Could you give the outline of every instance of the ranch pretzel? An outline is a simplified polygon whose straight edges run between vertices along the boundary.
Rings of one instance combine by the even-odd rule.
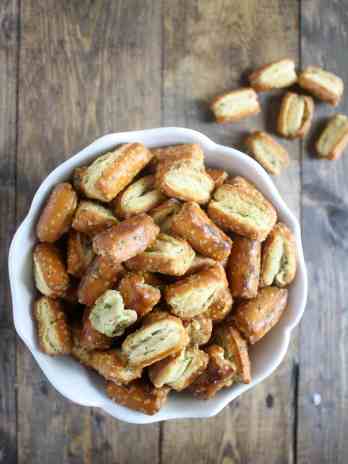
[[[94,257],[92,246],[90,239],[85,235],[81,233],[71,229],[69,232],[67,244],[67,272],[72,275],[79,278],[83,276]]]
[[[287,289],[280,289],[276,287],[267,287],[261,289],[256,297],[256,298],[240,303],[236,309],[233,318],[233,322],[238,330],[239,330],[249,343],[254,344],[270,331],[279,320],[286,307],[288,294]]]
[[[148,415],[152,415],[158,412],[165,402],[170,390],[168,387],[158,388],[155,387],[148,382],[142,379],[136,380],[127,385],[118,385],[113,382],[107,382],[106,389],[107,395],[115,402],[133,410],[139,411]]]
[[[122,352],[126,355],[131,366],[145,367],[182,350],[189,342],[188,336],[180,319],[170,315],[162,315],[157,320],[153,319],[149,319],[150,313],[147,319],[139,329],[127,336],[122,345]]]
[[[255,70],[249,77],[249,81],[252,87],[258,92],[268,91],[273,89],[277,89],[291,86],[297,81],[297,77],[294,60],[288,59],[283,59],[278,61],[273,62]]]
[[[34,307],[34,316],[37,322],[39,343],[42,351],[49,355],[55,355],[70,354],[72,345],[71,332],[66,320],[65,314],[61,303],[57,300],[53,300],[45,296],[43,296],[36,301]]]
[[[260,106],[256,92],[251,88],[241,88],[236,90],[228,92],[217,97],[211,103],[210,107],[215,117],[217,123],[226,123],[235,122],[258,113],[261,111]]]
[[[36,230],[39,240],[43,242],[55,242],[70,228],[72,220],[77,204],[77,196],[71,185],[65,182],[56,185],[50,195],[43,209],[38,222]]]
[[[160,273],[169,275],[178,276],[184,275],[191,265],[195,257],[195,253],[187,241],[180,238],[170,236],[169,234],[160,233],[157,237],[156,241],[143,252],[132,258],[125,263],[127,268],[131,270],[141,270]]]
[[[108,202],[115,198],[119,192],[123,190],[148,163],[153,156],[149,150],[142,143],[133,143],[123,145],[114,151],[98,157],[87,169],[82,177],[81,188],[87,197],[105,202]]]
[[[203,313],[207,310],[218,294],[220,290],[227,287],[227,281],[224,269],[221,265],[217,264],[216,265],[179,280],[175,283],[167,286],[164,293],[165,300],[169,306],[172,313],[184,319],[191,319]]]
[[[331,117],[316,143],[316,149],[317,153],[320,158],[325,158],[329,160],[335,160],[340,158],[348,143],[348,117],[342,114],[338,114]]]
[[[245,141],[245,144],[250,155],[269,173],[273,175],[279,175],[283,169],[289,165],[289,156],[287,152],[278,142],[265,132],[257,131],[250,134]]]
[[[239,177],[235,177],[230,183],[225,183],[213,193],[213,197],[208,206],[208,215],[217,224],[236,233],[256,240],[263,241],[271,230],[276,222],[277,216],[275,209],[267,199],[250,183],[243,178]]]
[[[330,72],[318,67],[310,66],[300,73],[298,81],[299,85],[319,99],[329,103],[334,106],[337,106],[341,99],[344,89],[344,84],[341,78]]]
[[[154,242],[159,232],[159,227],[155,225],[151,217],[143,213],[132,217],[96,235],[93,240],[93,248],[96,254],[107,257],[112,263],[121,263],[141,253]]]
[[[158,389],[165,385],[177,391],[182,391],[195,381],[197,377],[199,377],[206,368],[208,363],[208,356],[205,352],[200,350],[196,347],[188,347],[180,352],[178,355],[172,356],[162,360],[149,367],[149,376],[151,381]]]
[[[75,214],[73,222],[72,227],[76,230],[90,236],[93,236],[109,227],[118,223],[118,221],[109,209],[93,201],[86,200],[82,200],[79,204]]]
[[[193,202],[189,202],[183,204],[179,212],[173,217],[171,229],[176,234],[187,240],[195,250],[204,255],[219,261],[227,258],[231,250],[232,240],[220,229],[215,225],[197,203]]]
[[[248,299],[256,297],[258,291],[260,274],[261,258],[261,244],[258,240],[253,240],[240,236],[235,237],[233,246],[227,267],[227,273],[231,292],[234,298],[241,298]]]
[[[164,201],[166,197],[158,190],[155,187],[155,175],[149,175],[140,178],[131,184],[122,192],[118,195],[114,201],[114,210],[116,215],[123,218],[127,218],[134,215],[142,213],[146,213]]]
[[[154,306],[158,303],[161,297],[161,293],[159,289],[147,283],[143,274],[139,273],[128,273],[119,281],[118,289],[122,296],[126,307],[135,310],[139,318],[144,316],[152,310]]]
[[[261,278],[260,285],[264,287],[274,284],[280,287],[287,287],[293,280],[296,273],[296,245],[294,237],[289,228],[284,223],[278,223],[272,230],[264,243],[262,253],[262,259]]]
[[[33,257],[35,283],[38,290],[44,295],[52,298],[63,297],[68,288],[70,281],[69,276],[67,273],[63,260],[59,251],[54,245],[47,243],[40,243],[34,248]]]
[[[285,96],[283,97],[277,123],[277,130],[279,134],[290,139],[299,138],[303,138],[310,128],[312,118],[314,110],[314,103],[312,97],[300,95],[292,92],[287,92]]]
[[[188,159],[183,160],[165,161],[158,166],[156,174],[156,185],[159,190],[166,195],[175,198],[186,201],[195,201],[200,204],[206,204],[214,187],[214,182],[211,177],[207,174],[203,166],[196,161]]]

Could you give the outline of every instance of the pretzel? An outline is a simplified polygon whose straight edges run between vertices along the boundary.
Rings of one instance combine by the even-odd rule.
[[[283,169],[289,165],[289,156],[286,150],[268,134],[265,132],[257,131],[250,134],[245,141],[248,152],[267,172],[273,175],[279,175]]]
[[[254,344],[267,334],[279,320],[286,307],[287,302],[288,292],[286,289],[280,289],[276,287],[267,287],[261,289],[255,298],[241,303],[238,305],[233,316],[233,321],[237,329],[241,332],[243,336],[249,343]]]
[[[56,241],[70,228],[72,220],[77,204],[77,196],[71,185],[65,182],[56,185],[50,195],[41,213],[36,229],[37,236],[40,241],[52,243]]]
[[[299,85],[319,99],[329,103],[334,106],[337,106],[342,97],[344,89],[344,84],[341,78],[330,72],[318,67],[310,66],[301,71],[298,81]]]
[[[299,138],[303,138],[310,128],[312,118],[314,110],[314,103],[312,97],[300,95],[292,92],[287,92],[285,96],[283,97],[277,123],[277,130],[279,134],[290,139]]]
[[[109,209],[93,201],[86,200],[82,200],[79,204],[75,214],[73,222],[72,227],[76,230],[92,237],[102,231],[113,225],[117,224],[119,222]]]
[[[39,243],[34,249],[33,255],[34,273],[35,284],[38,290],[44,295],[53,298],[63,297],[69,286],[70,280],[66,270],[64,262],[58,249],[53,245],[49,243]]]
[[[171,230],[176,234],[187,240],[196,251],[204,255],[219,261],[226,259],[231,252],[232,240],[220,229],[215,225],[197,203],[193,202],[189,202],[183,204],[178,213],[174,216],[172,221]]]
[[[214,192],[213,198],[208,205],[208,215],[217,224],[238,234],[261,241],[265,239],[275,224],[277,217],[276,211],[269,201],[250,183],[243,178],[239,177],[235,177],[231,182],[224,184]]]
[[[136,380],[127,385],[118,385],[113,382],[107,382],[106,389],[107,395],[115,402],[129,408],[143,413],[148,415],[152,415],[158,412],[165,402],[170,390],[168,387],[156,388],[144,380]]]
[[[208,356],[205,352],[200,350],[196,347],[188,347],[180,352],[178,355],[169,357],[149,367],[149,378],[156,388],[160,388],[166,385],[167,386],[177,391],[181,391],[185,389],[195,381],[202,373],[206,369],[208,362]]]
[[[264,287],[274,284],[280,287],[286,287],[292,282],[295,277],[297,264],[296,243],[293,235],[289,228],[284,223],[278,223],[272,230],[264,244],[262,252],[262,265],[260,286]]]
[[[261,260],[261,244],[258,240],[253,240],[240,236],[235,237],[233,246],[227,267],[227,273],[231,292],[234,297],[248,299],[256,297],[258,291],[260,274]]]
[[[235,122],[258,113],[261,111],[260,106],[256,92],[251,88],[243,88],[228,92],[216,97],[212,102],[210,106],[211,109],[214,114],[216,122],[221,123],[228,123]]]
[[[143,252],[132,258],[125,263],[127,268],[131,270],[142,270],[176,276],[180,276],[186,273],[193,261],[195,256],[195,253],[187,241],[180,238],[171,236],[167,234],[160,233],[157,237],[156,241]]]
[[[37,323],[39,343],[42,351],[49,355],[53,356],[57,355],[70,354],[72,345],[71,332],[66,320],[65,314],[61,303],[57,300],[53,300],[45,296],[43,296],[36,301],[34,305],[34,316]]]
[[[329,119],[326,126],[322,132],[319,138],[316,143],[316,149],[317,153],[320,158],[324,158],[330,160],[335,160],[340,158],[348,143],[348,117],[342,114],[336,114]]]
[[[148,163],[151,159],[153,155],[145,146],[140,143],[133,143],[123,145],[112,152],[106,154],[99,157],[90,165],[82,176],[81,187],[84,193],[88,198],[95,199],[105,202],[113,200],[134,178]]]
[[[252,87],[258,92],[267,91],[291,86],[297,81],[297,77],[294,60],[289,59],[281,59],[283,60],[276,61],[263,66],[255,70],[249,77],[249,81]]]

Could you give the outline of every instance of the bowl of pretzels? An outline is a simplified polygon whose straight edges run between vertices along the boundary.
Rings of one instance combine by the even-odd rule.
[[[215,415],[234,399],[272,374],[286,354],[292,331],[302,317],[307,297],[307,277],[298,221],[286,205],[266,171],[252,158],[232,148],[217,144],[201,133],[186,128],[160,128],[105,135],[60,165],[44,180],[35,195],[28,213],[12,240],[9,255],[9,270],[15,328],[50,382],[63,396],[78,404],[99,408],[117,419],[140,424],[178,418],[201,418]]]

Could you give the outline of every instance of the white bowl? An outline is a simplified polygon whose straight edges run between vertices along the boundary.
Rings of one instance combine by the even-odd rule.
[[[304,312],[307,295],[307,276],[302,247],[300,228],[297,220],[285,204],[268,174],[250,157],[232,148],[216,144],[201,133],[183,128],[161,128],[148,130],[111,134],[101,137],[86,148],[57,167],[43,182],[35,194],[29,212],[17,231],[12,241],[9,253],[9,272],[13,306],[13,315],[16,331],[27,346],[50,382],[63,396],[80,405],[98,407],[115,418],[131,423],[142,424],[177,418],[200,418],[213,416],[220,412],[225,406],[244,392],[254,387],[273,372],[285,356],[290,340],[291,331],[299,322]],[[155,416],[148,416],[113,403],[106,395],[103,388],[103,381],[96,375],[87,371],[70,357],[49,357],[39,351],[31,313],[34,292],[32,269],[32,249],[36,241],[35,228],[39,212],[54,185],[70,177],[74,168],[91,162],[96,156],[111,149],[120,144],[136,141],[151,147],[182,143],[199,143],[204,150],[207,164],[245,177],[254,183],[276,208],[280,220],[287,224],[294,233],[298,252],[298,269],[296,277],[289,290],[289,302],[287,310],[275,328],[250,350],[252,369],[252,383],[248,385],[238,384],[219,392],[213,399],[206,401],[194,399],[186,394],[171,394],[165,406]]]

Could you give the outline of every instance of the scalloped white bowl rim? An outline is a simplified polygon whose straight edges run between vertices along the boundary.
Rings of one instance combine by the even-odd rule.
[[[304,258],[299,223],[280,195],[271,178],[261,166],[247,155],[233,148],[217,144],[200,132],[180,127],[164,127],[162,128],[108,134],[98,139],[54,169],[41,184],[34,196],[28,213],[16,232],[11,243],[8,262],[14,324],[17,333],[31,352],[47,378],[57,391],[70,400],[81,405],[100,408],[111,416],[129,423],[142,424],[180,418],[205,418],[215,416],[227,405],[244,392],[254,387],[273,373],[285,356],[290,342],[291,332],[301,319],[306,305],[308,286],[307,273]],[[156,415],[148,416],[114,403],[106,396],[99,377],[89,372],[72,359],[65,357],[53,358],[41,353],[37,343],[31,311],[34,294],[32,278],[31,251],[35,241],[35,226],[40,209],[52,188],[56,183],[68,178],[75,167],[86,164],[97,156],[120,144],[137,141],[151,147],[182,143],[198,143],[204,149],[207,165],[223,168],[232,173],[241,175],[252,181],[274,205],[278,213],[279,219],[286,223],[294,233],[297,247],[298,270],[295,280],[289,289],[289,305],[281,320],[273,330],[251,349],[253,381],[248,385],[240,384],[221,391],[213,399],[206,401],[194,399],[185,394],[171,394],[165,406]]]

